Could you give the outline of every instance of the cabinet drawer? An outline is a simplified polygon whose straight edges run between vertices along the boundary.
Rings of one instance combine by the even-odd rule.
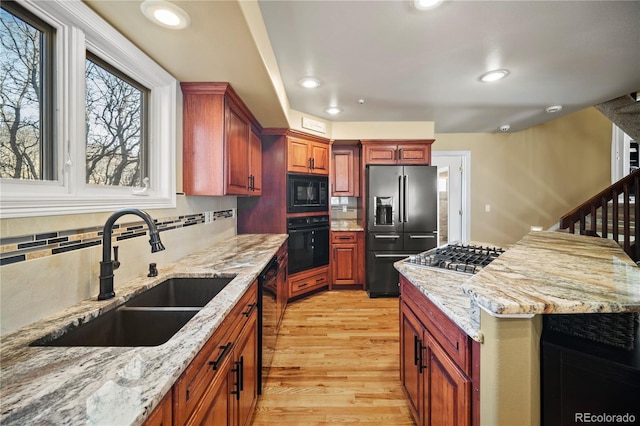
[[[357,233],[352,231],[333,231],[331,234],[331,243],[357,243]]]
[[[235,342],[242,328],[248,320],[246,313],[250,311],[252,306],[257,306],[257,285],[253,284],[221,324],[173,386],[173,401],[174,423],[183,424],[187,421],[212,382],[218,373],[218,367],[226,358],[230,356]]]
[[[300,277],[295,277],[291,279],[289,283],[290,293],[290,297],[293,297],[304,294],[318,288],[328,285],[329,281],[328,276],[328,272],[326,269],[322,271],[308,275],[304,275]]]
[[[461,369],[466,375],[471,376],[471,368],[470,337],[450,319],[434,304],[404,277],[400,274],[401,291],[402,299],[406,304],[418,317],[439,344]]]

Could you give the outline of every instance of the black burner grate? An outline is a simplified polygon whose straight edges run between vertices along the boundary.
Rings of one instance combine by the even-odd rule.
[[[408,262],[417,265],[428,267],[445,269],[470,274],[475,274],[494,260],[501,254],[505,252],[502,248],[485,246],[458,244],[457,243],[438,248],[414,256],[410,256]]]

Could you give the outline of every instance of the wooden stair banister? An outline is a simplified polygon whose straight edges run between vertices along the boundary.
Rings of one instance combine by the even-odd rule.
[[[576,223],[579,228],[579,234],[608,238],[610,233],[612,239],[619,241],[622,247],[629,256],[636,261],[640,260],[640,228],[637,223],[640,216],[640,170],[636,170],[602,191],[560,218],[559,223],[559,230],[567,230],[571,233],[576,233]],[[601,217],[601,226],[599,231],[597,226],[598,212]],[[632,196],[635,200],[632,211],[631,202],[630,202]],[[622,234],[620,234],[619,224],[622,220]],[[609,213],[610,202],[612,211]],[[622,194],[622,202],[619,201]]]

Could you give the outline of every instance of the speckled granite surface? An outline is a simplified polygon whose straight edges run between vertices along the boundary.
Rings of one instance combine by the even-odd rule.
[[[159,276],[152,278],[143,277],[116,286],[116,298],[106,301],[87,300],[48,318],[1,337],[0,425],[46,424],[67,425],[121,425],[140,424],[161,400],[190,362],[287,238],[285,235],[239,235],[218,243],[208,249],[188,256],[170,265],[159,266]],[[29,343],[50,333],[96,316],[99,312],[112,309],[132,296],[167,279],[179,276],[207,277],[216,276],[236,276],[225,288],[165,344],[154,347],[28,347]]]
[[[471,279],[463,284],[463,289],[477,304],[493,314],[595,313],[600,312],[619,312],[640,311],[640,269],[613,240],[555,232],[531,232]]]
[[[400,261],[395,263],[395,267],[472,338],[481,343],[483,338],[479,322],[480,307],[495,315],[529,315],[533,314],[619,312],[640,311],[640,270],[614,241],[605,239],[575,235],[558,232],[531,232],[476,275],[465,275],[423,268]]]
[[[340,220],[331,220],[331,231],[365,231],[362,225],[358,224],[358,221],[354,219],[344,219]]]

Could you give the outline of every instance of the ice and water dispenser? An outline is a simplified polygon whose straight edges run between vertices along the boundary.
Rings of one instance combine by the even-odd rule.
[[[393,197],[375,197],[375,225],[393,225]]]

